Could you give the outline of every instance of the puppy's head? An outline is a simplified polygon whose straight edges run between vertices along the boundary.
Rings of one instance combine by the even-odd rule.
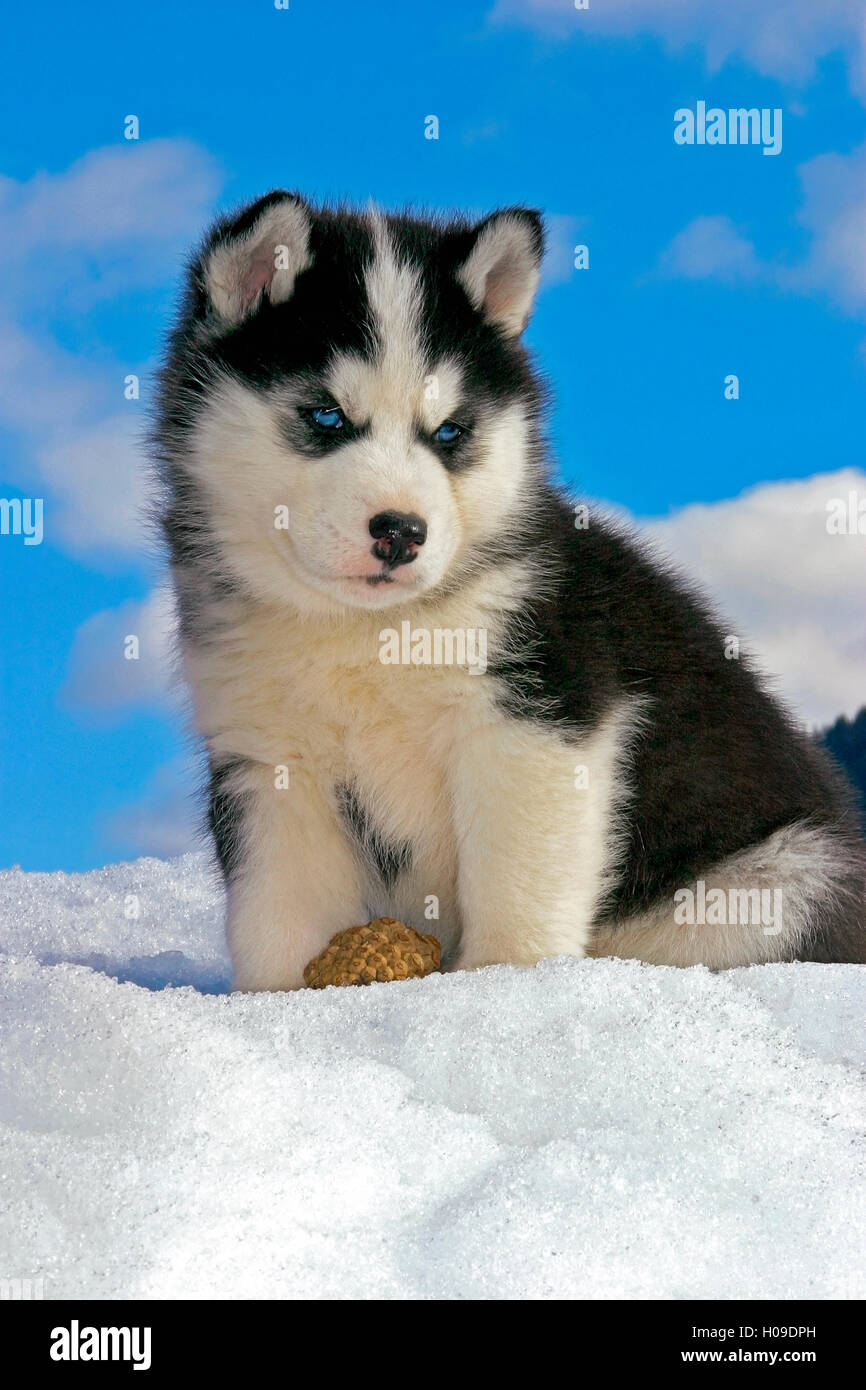
[[[536,468],[537,387],[520,341],[538,282],[543,233],[537,213],[519,207],[496,212],[477,225],[313,208],[297,195],[275,192],[214,227],[192,268],[186,308],[163,381],[162,445],[191,487],[236,578],[258,595],[311,610],[388,607],[455,584],[505,549]]]

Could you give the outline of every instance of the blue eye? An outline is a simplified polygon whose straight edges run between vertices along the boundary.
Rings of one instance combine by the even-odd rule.
[[[333,431],[341,429],[345,423],[342,411],[335,407],[317,407],[309,411],[310,418],[316,425],[324,430]]]
[[[434,438],[438,443],[450,444],[456,441],[463,433],[462,428],[456,424],[450,421],[446,421],[435,431]]]

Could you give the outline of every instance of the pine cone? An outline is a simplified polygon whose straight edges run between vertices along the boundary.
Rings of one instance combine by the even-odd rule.
[[[345,986],[423,977],[440,969],[441,950],[439,941],[433,936],[423,934],[391,917],[381,917],[365,925],[355,926],[336,934],[328,946],[304,968],[304,983],[311,988],[324,988],[330,985]]]

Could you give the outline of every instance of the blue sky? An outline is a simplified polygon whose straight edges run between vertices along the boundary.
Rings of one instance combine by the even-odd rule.
[[[804,718],[822,722],[866,702],[865,537],[826,537],[825,504],[843,490],[865,497],[863,409],[866,380],[866,71],[857,0],[713,4],[610,0],[576,12],[569,0],[460,0],[425,7],[293,0],[285,12],[262,0],[149,5],[16,8],[7,15],[0,69],[0,232],[6,271],[0,294],[0,496],[45,498],[45,538],[39,547],[2,535],[2,864],[77,870],[143,852],[170,853],[190,844],[194,799],[193,757],[166,657],[169,619],[154,542],[140,511],[148,496],[141,443],[162,336],[169,323],[185,251],[215,211],[279,185],[318,195],[479,211],[510,203],[534,204],[549,216],[550,256],[529,339],[554,389],[551,433],[564,479],[639,521],[718,597]],[[783,149],[775,158],[752,146],[676,146],[673,112],[696,105],[783,109]],[[122,637],[141,634],[141,661],[123,662]],[[571,247],[589,245],[589,270],[573,269]],[[140,400],[124,400],[124,377],[140,376]],[[139,116],[140,140],[122,138],[126,115]],[[724,378],[738,374],[740,399],[725,400]],[[439,140],[423,138],[427,115],[439,117]]]

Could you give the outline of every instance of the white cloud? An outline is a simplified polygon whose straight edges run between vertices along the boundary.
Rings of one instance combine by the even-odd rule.
[[[74,426],[80,418],[97,413],[104,404],[104,394],[94,376],[83,368],[81,362],[52,342],[38,342],[9,319],[0,317],[0,417],[5,425],[33,437],[44,437],[52,430],[52,420]]]
[[[579,229],[585,222],[586,218],[571,214],[561,214],[551,213],[544,216],[545,232],[545,250],[541,272],[541,289],[568,281],[575,274],[574,257],[574,248],[580,242]]]
[[[79,627],[69,656],[66,680],[60,694],[61,703],[88,724],[114,725],[140,710],[186,720],[189,714],[185,685],[176,662],[176,608],[171,588],[163,583],[141,602],[130,601],[92,616]],[[141,794],[105,819],[100,830],[107,853],[169,857],[203,846],[200,790],[206,783],[205,753],[196,749],[156,769]],[[138,638],[138,659],[127,659],[124,653],[130,636]]]
[[[752,243],[740,233],[731,220],[724,216],[699,216],[678,233],[662,255],[661,268],[665,274],[687,278],[713,277],[727,283],[758,278],[762,271]]]
[[[0,242],[4,249],[4,273],[0,306],[0,423],[20,433],[20,457],[7,467],[11,480],[37,495],[46,490],[46,535],[77,553],[135,563],[147,547],[147,532],[141,521],[141,505],[148,485],[145,452],[141,445],[144,415],[138,403],[123,401],[123,380],[128,373],[143,374],[141,363],[90,362],[60,347],[65,327],[84,318],[95,302],[173,278],[179,272],[182,254],[205,223],[219,184],[213,158],[190,142],[165,140],[94,150],[61,174],[40,173],[24,183],[0,178]]]
[[[182,706],[183,688],[174,669],[174,647],[176,618],[173,594],[168,586],[159,586],[142,602],[131,601],[93,615],[78,628],[70,653],[65,684],[61,693],[63,703],[81,713],[102,720],[115,721],[133,709],[143,707],[176,711]],[[129,660],[125,654],[126,639],[131,636],[138,638],[138,658]]]
[[[118,810],[107,819],[103,827],[103,840],[114,852],[170,858],[205,846],[200,789],[205,783],[202,760],[180,757],[158,769],[139,798]]]
[[[135,562],[144,557],[149,534],[143,521],[150,482],[149,462],[143,442],[145,417],[139,405],[122,401],[123,369],[116,367],[113,381],[49,341],[40,342],[11,323],[0,323],[0,422],[19,434],[18,457],[5,460],[5,474],[26,492],[45,497],[45,536],[80,558],[101,563]]]
[[[862,313],[866,307],[866,146],[865,142],[847,155],[828,153],[806,162],[798,170],[804,196],[798,219],[811,236],[810,248],[805,261],[791,271],[780,269],[776,275],[783,286],[802,291],[822,291],[851,312]]]
[[[725,215],[700,216],[691,221],[673,239],[660,258],[659,269],[664,274],[690,278],[713,278],[725,283],[758,281],[800,294],[823,294],[853,316],[866,311],[866,143],[847,155],[828,153],[806,162],[798,170],[804,197],[796,218],[810,234],[809,246],[803,258],[792,266],[779,259],[760,259],[751,241]]]
[[[834,535],[827,532],[827,503],[853,492],[866,500],[866,473],[852,468],[799,480],[758,485],[732,500],[686,506],[666,518],[640,524],[689,576],[696,578],[747,650],[754,652],[761,667],[779,680],[773,686],[806,721],[827,724],[843,713],[851,716],[866,703],[866,535]]]
[[[125,141],[90,151],[60,174],[40,172],[22,183],[5,177],[0,183],[0,222],[5,244],[13,254],[29,255],[34,246],[84,245],[93,253],[122,242],[165,241],[188,234],[189,209],[212,197],[215,172],[213,161],[197,145],[182,139],[161,139],[150,141]]]
[[[813,76],[819,60],[837,50],[846,54],[852,90],[866,100],[866,17],[862,0],[608,0],[590,0],[589,10],[575,10],[573,0],[498,0],[492,12],[493,20],[523,23],[563,38],[575,32],[620,37],[648,34],[659,37],[670,50],[680,51],[698,43],[703,48],[709,71],[716,71],[730,60],[741,60],[765,75],[801,85]]]
[[[53,500],[51,511],[52,539],[61,540],[70,551],[89,553],[93,547],[130,554],[146,549],[149,537],[146,514],[149,486],[149,467],[141,449],[140,424],[131,416],[113,416],[80,430],[66,443],[53,443],[38,454],[39,470]]]
[[[73,281],[79,303],[164,279],[170,255],[182,253],[200,228],[220,184],[215,160],[205,151],[188,140],[162,140],[123,143],[91,151],[59,174],[38,173],[26,181],[0,180],[0,238],[6,264],[29,268],[42,292],[63,290]],[[34,292],[31,280],[15,276],[4,280],[4,299],[29,300]]]

